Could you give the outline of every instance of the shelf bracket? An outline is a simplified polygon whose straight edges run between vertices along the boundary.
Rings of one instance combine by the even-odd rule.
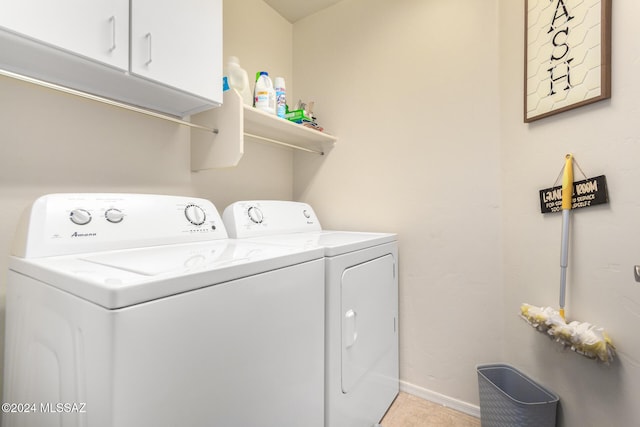
[[[213,135],[202,132],[191,132],[191,171],[197,171],[216,168],[234,167],[238,164],[244,153],[243,128],[243,113],[242,100],[239,95],[229,93],[233,91],[224,91],[223,96],[223,107],[211,109],[191,116],[192,122],[219,128],[219,132]]]

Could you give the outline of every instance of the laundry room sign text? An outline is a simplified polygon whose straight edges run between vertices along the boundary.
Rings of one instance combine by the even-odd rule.
[[[608,203],[608,195],[606,177],[603,175],[596,177],[574,182],[573,187],[572,209],[584,208]],[[540,190],[539,193],[541,213],[550,213],[562,211],[562,186],[549,188]]]

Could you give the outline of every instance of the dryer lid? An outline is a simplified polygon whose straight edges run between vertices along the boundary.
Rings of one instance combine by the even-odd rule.
[[[397,234],[387,233],[348,232],[346,231],[324,231],[319,240],[319,245],[323,247],[325,251],[325,256],[330,257],[365,249],[371,247],[387,243],[395,242],[397,239]]]
[[[397,240],[397,235],[390,233],[378,233],[335,231],[326,230],[316,232],[283,234],[271,236],[258,237],[244,240],[261,243],[274,244],[286,246],[297,247],[301,249],[319,247],[323,248],[324,255],[328,257],[336,256],[364,249],[383,244],[394,242]]]
[[[272,243],[306,248],[319,246],[324,248],[326,256],[335,256],[382,244],[396,241],[397,235],[389,233],[376,233],[322,230],[318,218],[310,205],[300,202],[269,200],[255,200],[234,202],[224,210],[222,218],[229,235],[234,238],[243,239],[250,238],[255,241]]]

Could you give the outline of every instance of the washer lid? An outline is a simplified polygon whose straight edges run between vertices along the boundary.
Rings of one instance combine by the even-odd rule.
[[[321,248],[302,249],[293,247],[259,244],[247,241],[219,240],[215,241],[103,252],[70,256],[47,257],[32,259],[10,257],[10,269],[38,280],[109,309],[116,309],[261,273],[316,259],[322,258],[323,254]]]
[[[390,233],[373,233],[361,232],[333,231],[325,230],[327,231],[284,234],[254,238],[243,240],[253,242],[273,244],[295,247],[302,249],[306,249],[318,247],[323,248],[325,256],[330,257],[352,252],[387,243],[394,242],[397,240],[397,235]]]

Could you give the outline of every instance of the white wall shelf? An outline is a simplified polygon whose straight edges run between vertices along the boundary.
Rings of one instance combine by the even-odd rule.
[[[244,152],[244,138],[248,138],[323,155],[331,149],[337,140],[335,136],[300,125],[264,112],[243,104],[240,96],[235,90],[227,90],[224,94],[223,106],[192,116],[192,122],[215,129],[218,133],[204,132],[196,128],[191,131],[191,169],[195,171],[207,169],[237,166]]]

